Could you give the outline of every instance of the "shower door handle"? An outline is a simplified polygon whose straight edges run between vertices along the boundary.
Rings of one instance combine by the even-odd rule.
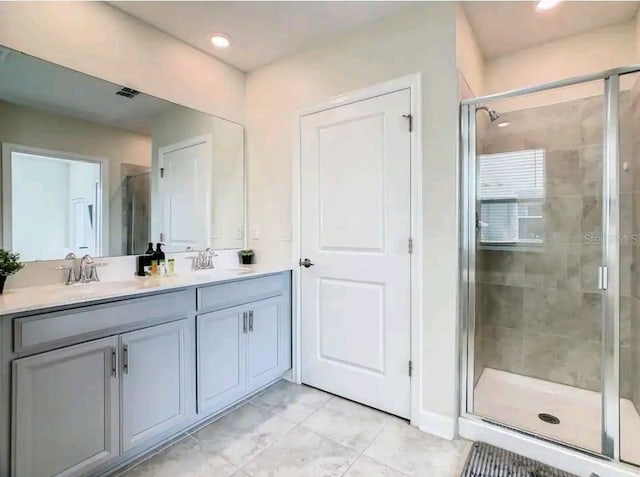
[[[598,267],[598,283],[597,285],[599,290],[605,290],[607,289],[608,277],[608,270],[606,266],[602,266]]]

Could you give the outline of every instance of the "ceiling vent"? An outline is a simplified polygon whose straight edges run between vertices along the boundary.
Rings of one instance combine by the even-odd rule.
[[[125,87],[124,87],[115,93],[118,95],[126,97],[130,99],[131,99],[138,95],[140,92],[131,88]]]

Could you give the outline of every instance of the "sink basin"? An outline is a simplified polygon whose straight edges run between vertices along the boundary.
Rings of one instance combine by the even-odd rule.
[[[132,289],[144,288],[147,284],[143,281],[129,280],[124,281],[100,282],[78,283],[67,286],[68,285],[55,286],[53,291],[57,293],[80,294],[107,293],[115,293],[119,291],[124,291]]]

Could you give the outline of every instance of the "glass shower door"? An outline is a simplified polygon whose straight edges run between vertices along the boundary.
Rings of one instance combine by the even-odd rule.
[[[468,241],[465,249],[466,277],[468,284],[467,312],[473,310],[467,346],[467,411],[511,427],[597,453],[603,452],[603,382],[601,370],[605,297],[602,286],[605,245],[603,203],[605,205],[603,145],[604,113],[603,80],[520,96],[469,107],[466,112],[468,124],[462,128],[473,136],[468,143],[470,160],[464,176],[473,193],[466,203]]]
[[[620,459],[626,462],[640,466],[640,269],[638,265],[640,261],[640,74],[634,73],[620,77],[621,90],[619,103],[620,131],[620,250],[621,254],[620,267],[620,294],[619,351],[620,435]]]

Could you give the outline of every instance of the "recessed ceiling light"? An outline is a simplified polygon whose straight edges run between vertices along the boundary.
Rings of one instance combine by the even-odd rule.
[[[223,34],[216,33],[216,34],[211,35],[210,40],[213,46],[219,48],[228,48],[230,45],[230,41],[229,37]]]
[[[502,128],[506,127],[510,125],[510,122],[506,121],[505,121],[498,123],[498,127]]]
[[[537,5],[536,8],[537,11],[545,11],[553,8],[559,4],[561,0],[540,0]]]

